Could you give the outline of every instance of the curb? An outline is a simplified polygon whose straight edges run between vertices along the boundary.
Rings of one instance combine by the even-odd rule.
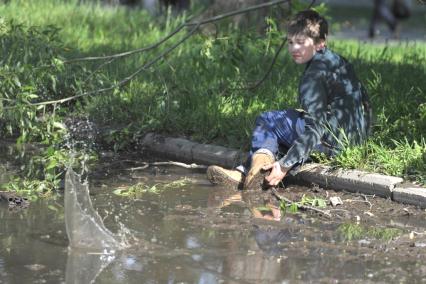
[[[291,178],[297,181],[317,184],[322,187],[337,190],[344,190],[355,193],[359,193],[379,196],[385,198],[389,198],[397,202],[418,206],[422,208],[426,208],[426,188],[418,187],[411,184],[407,185],[403,185],[404,180],[399,177],[389,176],[357,170],[352,170],[334,169],[328,166],[313,163],[303,165],[295,176]],[[247,153],[235,149],[214,145],[197,143],[183,138],[173,138],[153,133],[148,133],[142,138],[140,143],[144,150],[162,157],[189,163],[199,163],[207,165],[217,165],[228,168],[232,168],[242,163],[247,157]]]
[[[365,172],[357,170],[352,170],[334,169],[328,166],[312,163],[314,164],[305,164],[295,176],[296,179],[313,183],[320,185],[322,187],[338,190],[346,190],[350,192],[379,196],[385,198],[392,198],[392,194],[395,187],[403,182],[402,178],[372,173]]]
[[[244,153],[238,150],[216,145],[204,144],[196,143],[186,139],[180,138],[173,138],[160,135],[153,133],[147,133],[141,140],[141,146],[146,150],[152,153],[166,158],[179,160],[180,161],[190,163],[198,163],[208,165],[218,165],[227,168],[232,168],[242,163],[247,157],[247,153]]]

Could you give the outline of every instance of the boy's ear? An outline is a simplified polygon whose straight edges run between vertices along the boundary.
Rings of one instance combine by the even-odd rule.
[[[320,40],[319,42],[315,44],[315,47],[317,51],[322,49],[325,48],[326,44],[326,40]]]

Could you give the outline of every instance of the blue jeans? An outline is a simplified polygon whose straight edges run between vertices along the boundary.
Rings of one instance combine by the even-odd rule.
[[[305,122],[301,113],[293,109],[289,109],[285,110],[273,111],[264,112],[256,118],[255,125],[252,136],[250,155],[260,149],[268,149],[274,156],[278,153],[280,144],[289,149],[296,139],[304,132]]]
[[[288,109],[286,110],[272,111],[264,112],[256,118],[255,125],[252,136],[251,147],[248,158],[245,164],[235,168],[244,174],[246,174],[250,168],[251,158],[254,153],[259,150],[266,153],[270,152],[276,159],[280,150],[283,146],[288,149],[292,146],[294,142],[300,135],[304,133],[305,123],[302,113],[293,109]],[[332,155],[331,150],[322,144],[318,144],[314,149],[327,155]]]
[[[237,167],[236,169],[246,175],[250,168],[251,158],[254,153],[260,149],[269,151],[276,159],[281,145],[288,149],[299,136],[304,132],[305,122],[301,113],[293,109],[286,109],[288,110],[271,111],[262,113],[256,118],[255,125],[252,136],[251,147],[248,158],[245,164]]]

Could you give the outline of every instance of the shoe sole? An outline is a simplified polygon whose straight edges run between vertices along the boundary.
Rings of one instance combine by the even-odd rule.
[[[228,178],[230,177],[221,171],[215,168],[210,168],[210,166],[207,170],[207,177],[210,182],[217,185],[225,185],[230,187],[234,189],[242,189],[242,187],[243,183],[230,178]]]
[[[265,181],[265,177],[267,177],[269,175],[270,171],[260,170],[250,181],[250,182],[244,185],[244,190],[252,191],[255,190],[264,190],[268,188],[268,186],[266,182]]]

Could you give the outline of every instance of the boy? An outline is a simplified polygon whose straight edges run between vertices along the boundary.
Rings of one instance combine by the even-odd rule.
[[[352,67],[344,58],[333,52],[326,47],[326,42],[328,31],[328,25],[325,19],[313,10],[306,10],[298,13],[288,24],[288,50],[295,63],[307,65],[299,83],[299,100],[302,110],[291,109],[266,112],[257,117],[253,133],[249,160],[251,169],[247,173],[244,167],[240,166],[235,170],[229,170],[216,166],[208,167],[207,176],[212,183],[219,184],[225,184],[244,189],[257,189],[263,186],[276,186],[286,175],[293,168],[303,163],[309,156],[313,149],[331,156],[340,151],[341,145],[362,143],[367,136],[371,114],[368,104],[368,98],[365,90],[356,76]],[[288,150],[287,154],[279,160],[275,160],[279,146],[285,146]]]

